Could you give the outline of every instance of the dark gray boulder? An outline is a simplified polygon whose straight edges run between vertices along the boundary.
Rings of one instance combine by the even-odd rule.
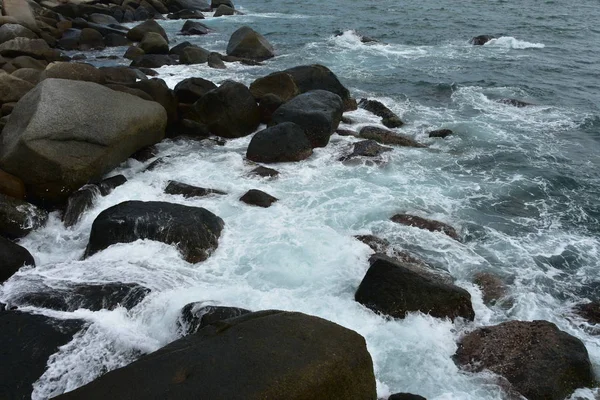
[[[266,124],[270,124],[272,120],[274,112],[285,102],[279,97],[274,94],[269,93],[262,97],[259,101],[259,105],[260,119],[262,123]]]
[[[430,137],[439,138],[444,138],[454,133],[453,132],[453,131],[449,129],[438,129],[440,130],[436,130],[429,132],[428,136]]]
[[[225,69],[227,68],[223,61],[222,60],[220,54],[215,52],[211,52],[209,55],[208,60],[208,66],[212,68],[219,69]]]
[[[224,5],[229,6],[227,7],[235,8],[233,2],[230,0],[211,0],[211,8],[213,9],[217,9],[219,6]]]
[[[230,38],[226,51],[226,55],[245,58],[257,61],[261,61],[271,58],[275,55],[273,46],[260,34],[247,26],[243,26],[234,32]]]
[[[128,181],[123,175],[116,175],[111,177],[104,179],[97,184],[100,190],[101,196],[105,196],[109,194],[116,188],[122,185]]]
[[[168,125],[170,126],[178,121],[178,115],[177,111],[178,103],[174,93],[168,86],[164,80],[157,78],[153,78],[151,79],[143,80],[127,86],[132,88],[141,90],[150,96],[154,101],[162,106],[167,113]]]
[[[133,84],[139,79],[145,80],[148,78],[142,73],[136,69],[123,66],[114,66],[110,67],[100,67],[99,69],[103,74],[105,78],[106,83],[111,84],[118,84],[122,85]]]
[[[209,126],[212,134],[226,138],[234,138],[246,136],[254,132],[260,123],[260,113],[258,107],[254,98],[246,86],[240,83],[230,81],[226,81],[218,88],[205,93],[194,105],[195,111],[199,117],[201,122]]]
[[[300,161],[312,156],[312,146],[306,135],[304,130],[298,125],[292,122],[284,122],[274,126],[258,132],[254,135],[247,150],[246,157],[250,160],[257,162],[270,163]]]
[[[91,28],[83,28],[80,33],[78,49],[82,51],[95,50],[103,50],[106,46],[102,34],[96,30]]]
[[[200,11],[185,9],[178,11],[168,14],[166,18],[174,20],[185,19],[187,20],[192,19],[204,19],[205,17]]]
[[[293,122],[303,128],[313,148],[318,147],[325,147],[329,142],[330,137],[336,130],[340,122],[343,111],[343,104],[341,98],[337,95],[331,92],[323,90],[314,90],[302,94],[295,97],[277,109],[273,114],[270,124],[270,126],[276,125],[285,122]]]
[[[18,37],[23,37],[31,39],[38,39],[39,37],[38,35],[29,29],[21,25],[17,24],[5,24],[0,26],[0,44]]]
[[[94,185],[85,185],[85,186],[71,194],[68,199],[66,208],[62,216],[62,220],[65,226],[66,227],[70,227],[78,223],[84,212],[91,208],[96,197],[100,195],[100,190],[98,186]]]
[[[315,392],[323,399],[376,400],[376,387],[371,358],[367,350],[364,339],[357,333],[325,320],[303,314],[278,311],[262,311],[248,314],[216,323],[178,340],[155,352],[141,358],[128,366],[110,372],[90,384],[55,398],[59,400],[85,399],[89,400],[104,399],[112,397],[146,400],[159,398],[188,399],[197,398],[200,393],[205,399],[279,399],[296,400],[315,399]]]
[[[275,178],[279,176],[279,171],[278,171],[274,169],[262,166],[259,166],[250,171],[250,175],[252,175],[264,178]]]
[[[18,37],[0,44],[0,55],[6,57],[16,57],[24,55],[32,57],[36,59],[41,59],[49,61],[55,61],[58,57],[57,52],[50,48],[46,41],[42,39],[30,39],[22,37]]]
[[[207,63],[210,55],[210,52],[207,50],[197,46],[190,46],[183,49],[180,56],[179,61],[181,64],[190,65],[200,64]]]
[[[0,74],[0,104],[15,102],[17,102],[31,90],[34,88],[33,84],[29,82],[8,74],[3,71]]]
[[[33,230],[37,229],[44,225],[48,218],[48,213],[27,202],[0,194],[0,235],[12,239],[17,239],[25,236]]]
[[[219,190],[213,189],[203,188],[190,185],[175,181],[170,181],[165,189],[165,193],[175,195],[182,195],[186,198],[197,197],[201,197],[213,194],[220,195],[226,195],[227,193]]]
[[[432,220],[417,216],[405,214],[396,214],[390,219],[394,222],[405,225],[418,228],[427,230],[433,232],[441,232],[445,234],[455,240],[460,241],[460,237],[455,229],[449,225],[441,222]]]
[[[193,10],[197,11],[206,12],[211,11],[210,4],[203,0],[172,0],[168,2],[169,10],[173,11],[182,10]]]
[[[474,45],[483,45],[496,37],[489,35],[480,35],[475,37],[474,37],[468,42]]]
[[[22,267],[25,265],[35,266],[35,262],[34,259],[28,250],[11,241],[0,236],[0,284],[1,284],[8,279]]]
[[[459,342],[454,359],[457,363],[472,372],[488,370],[502,376],[522,395],[531,400],[563,400],[579,388],[596,386],[596,382],[586,347],[580,340],[558,329],[554,324],[547,321],[510,321],[498,325],[480,328],[464,336]]]
[[[383,314],[396,318],[404,318],[406,313],[419,311],[440,318],[449,318],[453,320],[458,317],[473,321],[475,314],[472,307],[470,294],[465,290],[455,285],[444,282],[429,274],[422,274],[401,262],[382,255],[376,255],[371,258],[371,265],[355,294],[355,300],[374,311]]]
[[[426,146],[419,143],[412,139],[395,133],[386,129],[381,128],[373,126],[364,126],[359,132],[359,137],[376,141],[382,144],[393,145],[407,147],[413,147],[422,148]]]
[[[180,34],[183,35],[202,35],[207,34],[212,31],[210,28],[202,23],[195,21],[188,20],[184,24],[181,29]]]
[[[223,220],[205,209],[163,202],[150,202],[128,201],[111,207],[99,214],[92,226],[89,242],[85,254],[88,257],[116,243],[127,243],[142,239],[148,239],[176,245],[181,252],[185,260],[191,263],[203,261],[218,247],[218,239],[224,226]]]
[[[275,95],[285,102],[300,94],[299,90],[292,75],[286,72],[275,72],[264,77],[258,78],[251,84],[249,88],[254,97],[259,101],[269,94]]]
[[[89,21],[96,24],[105,25],[109,25],[113,24],[117,25],[120,23],[115,18],[111,16],[106,14],[96,13],[91,13],[93,14],[89,15],[88,20]]]
[[[380,102],[375,100],[361,99],[357,106],[368,111],[382,118],[382,124],[389,128],[396,128],[400,127],[405,124],[399,117],[383,104]]]
[[[493,305],[495,304],[506,296],[508,292],[508,288],[505,282],[498,276],[494,274],[486,272],[477,272],[473,278],[473,283],[480,287],[484,303],[488,305]]]
[[[159,68],[166,65],[177,65],[178,63],[176,59],[169,55],[161,54],[151,54],[147,55],[145,54],[135,57],[130,65],[131,67],[144,68]]]
[[[160,34],[168,43],[168,38],[166,33],[164,29],[154,20],[148,20],[136,26],[127,32],[126,37],[131,40],[135,42],[141,42],[146,33],[152,32]]]
[[[342,162],[348,160],[358,157],[371,157],[369,158],[377,157],[384,153],[392,150],[392,148],[387,147],[379,145],[376,141],[370,140],[366,140],[354,143],[353,150],[350,154],[341,158]]]
[[[421,396],[408,393],[395,393],[397,394],[393,394],[388,397],[388,400],[427,400],[426,398]]]
[[[154,32],[147,32],[139,44],[139,48],[143,50],[145,54],[169,54],[169,45],[165,39],[159,34]]]
[[[241,316],[250,313],[251,311],[241,308],[210,305],[206,305],[202,302],[196,302],[194,303],[190,303],[183,307],[181,311],[181,315],[177,322],[178,322],[178,330],[183,336],[196,333],[199,330],[207,326],[215,323],[221,321]]]
[[[108,34],[104,36],[104,41],[107,47],[113,47],[128,46],[133,42],[126,38],[126,36],[124,35],[114,33],[108,33]]]
[[[170,49],[169,54],[169,55],[173,55],[179,57],[180,57],[183,50],[187,47],[193,46],[195,46],[188,41],[185,41],[176,45]]]
[[[233,8],[226,5],[222,4],[216,10],[213,16],[215,17],[236,15],[235,14],[235,10]]]
[[[244,203],[261,207],[266,208],[270,207],[274,202],[278,201],[278,199],[262,191],[254,189],[251,189],[243,195],[240,199]]]
[[[106,79],[105,75],[102,71],[90,64],[82,63],[60,62],[53,62],[47,66],[40,76],[40,81],[52,78],[91,82],[99,84],[103,84],[106,83]]]

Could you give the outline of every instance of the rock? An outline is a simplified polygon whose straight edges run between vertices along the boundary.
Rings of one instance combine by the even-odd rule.
[[[531,400],[563,400],[578,388],[594,387],[596,383],[586,348],[580,340],[560,330],[552,323],[545,321],[510,321],[498,325],[480,328],[464,336],[460,341],[454,359],[459,365],[467,367],[470,371],[477,372],[486,369],[502,376],[522,395]]]
[[[205,12],[211,11],[210,5],[204,0],[171,0],[171,4],[175,10],[180,10],[185,9]]]
[[[354,143],[353,152],[349,155],[342,158],[342,160],[347,160],[356,157],[376,157],[380,155],[385,152],[393,150],[392,148],[386,147],[380,145],[376,142],[372,140],[365,140],[358,142]]]
[[[101,33],[94,29],[88,28],[83,28],[81,32],[79,39],[79,50],[83,51],[94,50],[103,50],[106,46],[104,42],[104,39]]]
[[[32,39],[39,39],[38,35],[24,26],[17,24],[5,24],[0,27],[0,44],[18,37],[22,37]]]
[[[287,102],[299,94],[301,94],[292,76],[286,72],[276,72],[256,80],[250,85],[250,91],[257,101],[259,101],[269,94],[273,94],[280,98],[283,102]]]
[[[40,315],[36,315],[15,311],[1,311],[0,316],[0,340],[3,344],[0,350],[0,357],[4,362],[0,363],[0,373],[3,383],[0,387],[0,399],[30,399],[32,393],[33,385],[46,370],[49,357],[58,351],[60,346],[67,344],[72,338],[83,326],[83,322],[78,320],[60,320]],[[7,382],[11,384],[3,384]]]
[[[159,141],[165,136],[166,115],[162,107],[157,104],[123,93],[116,92],[94,83],[59,79],[45,79],[18,102],[2,135],[2,145],[0,149],[0,168],[23,179],[29,196],[51,204],[64,202],[70,194],[92,179],[98,178],[118,165],[136,151]]]
[[[238,317],[252,312],[242,308],[205,305],[201,302],[197,302],[195,303],[190,303],[183,307],[181,311],[181,315],[178,321],[178,330],[184,336],[196,333],[199,330],[216,322]]]
[[[95,185],[85,185],[85,186],[71,194],[68,200],[66,209],[62,216],[62,220],[65,226],[66,227],[70,227],[78,223],[83,213],[91,207],[96,197],[100,195],[100,189]]]
[[[175,95],[180,103],[187,103],[191,104],[196,102],[201,97],[208,92],[218,87],[212,82],[202,78],[187,78],[177,84],[174,89]]]
[[[216,10],[213,16],[215,17],[226,16],[234,15],[236,11],[232,8],[226,5],[222,4]]]
[[[230,38],[227,48],[226,54],[232,56],[245,58],[257,61],[262,61],[271,58],[275,55],[273,46],[260,34],[247,26],[243,26],[234,32]]]
[[[211,8],[214,9],[218,9],[219,6],[224,5],[225,5],[231,8],[235,8],[233,2],[230,0],[212,0],[211,3]]]
[[[298,95],[277,109],[273,114],[270,125],[275,125],[284,122],[293,122],[303,128],[313,148],[318,147],[324,147],[328,144],[330,136],[334,133],[340,122],[343,111],[343,103],[339,96],[331,92],[323,90],[315,90]]]
[[[185,260],[191,263],[203,261],[217,248],[220,234],[224,226],[223,220],[205,209],[163,202],[150,202],[128,201],[106,209],[97,217],[92,226],[90,238],[85,254],[88,257],[116,243],[128,243],[140,239],[148,239],[176,245],[182,253]]]
[[[159,33],[149,32],[144,35],[143,40],[139,43],[139,47],[147,54],[169,54],[169,46],[167,42]]]
[[[221,59],[225,62],[238,62],[242,64],[247,65],[254,66],[263,65],[261,62],[246,58],[239,57],[227,55],[221,55]]]
[[[248,147],[246,157],[250,160],[257,162],[268,163],[300,161],[312,156],[312,147],[310,142],[303,129],[297,124],[290,122],[284,122],[274,126],[258,132],[254,135]]]
[[[267,124],[271,123],[273,116],[276,110],[283,105],[284,101],[276,95],[268,93],[259,101],[259,105],[260,119],[261,123]]]
[[[156,78],[144,80],[128,85],[132,88],[142,90],[152,97],[153,100],[161,105],[166,110],[168,119],[168,124],[171,125],[178,121],[177,107],[178,105],[174,92],[169,88],[164,80]]]
[[[2,2],[3,10],[2,15],[6,17],[14,19],[14,23],[16,23],[26,27],[35,32],[39,31],[34,15],[32,11],[30,3],[22,0],[3,0]]]
[[[473,321],[475,314],[472,307],[470,294],[465,290],[459,287],[436,279],[431,275],[420,274],[402,262],[397,261],[382,255],[376,255],[371,258],[371,265],[355,294],[355,300],[372,310],[396,318],[404,318],[406,313],[419,311],[437,318],[449,318],[453,320],[458,317]]]
[[[185,49],[187,47],[194,46],[189,41],[185,41],[183,42],[178,44],[169,50],[169,55],[175,55],[179,57],[181,56],[183,49]]]
[[[208,65],[210,68],[221,69],[225,69],[227,68],[224,63],[220,58],[220,54],[215,52],[211,52],[209,55],[208,60]]]
[[[581,304],[577,304],[574,308],[575,313],[585,319],[591,324],[600,324],[600,303],[596,302],[591,302],[589,303]]]
[[[103,25],[109,25],[113,24],[117,25],[120,23],[115,18],[109,15],[97,13],[93,13],[88,17],[88,21],[98,24]]]
[[[280,173],[276,170],[262,166],[259,166],[250,171],[250,175],[254,175],[265,178],[276,178],[279,174]]]
[[[145,52],[140,48],[136,46],[130,46],[126,51],[123,57],[134,61],[139,58],[145,55]],[[170,60],[170,62],[174,62],[174,60]]]
[[[144,148],[134,153],[131,157],[132,158],[140,162],[145,162],[157,156],[158,154],[158,149],[154,146],[150,146],[145,148]]]
[[[0,235],[12,239],[17,239],[25,236],[33,230],[37,229],[44,225],[48,218],[47,212],[40,209],[31,204],[21,200],[6,196],[0,194]]]
[[[439,138],[444,138],[454,133],[449,129],[438,129],[440,130],[436,130],[429,132],[428,136],[430,137]]]
[[[19,56],[10,61],[10,64],[18,70],[19,69],[28,68],[40,70],[44,70],[48,64],[47,62],[42,60],[38,60],[28,56]]]
[[[178,65],[177,61],[168,55],[153,54],[149,55],[145,55],[145,54],[134,59],[130,65],[131,67],[144,68],[159,68],[166,65]]]
[[[202,35],[207,34],[212,30],[205,25],[199,22],[189,20],[186,21],[181,29],[180,34],[185,35]]]
[[[193,10],[184,9],[173,13],[168,14],[166,18],[174,20],[185,19],[187,20],[192,19],[203,19],[205,18],[203,14],[201,12]]]
[[[337,134],[341,136],[348,136],[359,137],[359,136],[358,132],[352,130],[344,129],[339,129],[339,127],[336,131]]]
[[[497,101],[499,102],[498,103],[504,104],[516,107],[521,108],[534,105],[530,103],[515,99],[501,99]]]
[[[170,133],[170,137],[174,137],[182,135],[192,139],[196,139],[201,140],[209,138],[211,135],[209,127],[205,124],[188,119],[182,119],[172,128]]]
[[[449,225],[438,221],[431,220],[416,216],[412,215],[404,214],[396,214],[390,219],[394,222],[405,225],[418,228],[427,230],[433,232],[441,232],[445,234],[455,240],[460,241],[460,237],[455,229]]]
[[[49,64],[40,76],[40,80],[43,80],[52,78],[56,78],[64,80],[71,80],[91,82],[99,84],[103,84],[106,80],[105,75],[102,71],[89,64],[84,63],[54,62]]]
[[[408,393],[395,393],[397,394],[393,394],[388,397],[388,400],[427,400],[426,398],[421,396]]]
[[[0,16],[0,26],[4,25],[5,24],[19,24],[19,23],[16,19],[16,18],[4,15]]]
[[[123,85],[115,84],[105,84],[106,87],[116,91],[126,93],[131,95],[136,96],[144,100],[153,101],[155,100],[149,95],[143,91],[139,89],[136,89],[128,87]]]
[[[376,141],[382,144],[402,146],[405,147],[415,147],[420,148],[427,147],[410,138],[400,135],[388,130],[381,128],[373,126],[364,126],[359,132],[359,137],[364,139],[368,139]]]
[[[179,60],[181,64],[190,65],[198,64],[207,63],[210,53],[208,50],[195,46],[190,46],[183,49],[180,56]]]
[[[382,124],[389,128],[396,128],[400,127],[405,124],[399,117],[383,104],[380,102],[375,100],[361,99],[358,106],[382,118]]]
[[[474,45],[483,45],[496,37],[489,35],[481,35],[472,38],[469,43],[473,44]]]
[[[0,284],[4,283],[7,280],[22,267],[25,265],[35,266],[35,262],[29,251],[15,243],[1,236],[0,237]]]
[[[503,281],[497,276],[493,274],[483,272],[479,272],[474,275],[473,282],[481,288],[483,295],[483,300],[485,304],[492,305],[494,304],[507,295],[508,289]]]
[[[122,185],[128,181],[123,175],[116,175],[102,180],[98,185],[99,189],[102,196],[105,196],[109,194],[116,188]]]
[[[132,283],[117,283],[93,284],[92,285],[78,284],[59,289],[51,287],[44,286],[33,291],[22,293],[11,299],[10,305],[19,307],[30,306],[55,310],[71,312],[81,308],[93,311],[98,311],[103,309],[112,310],[118,307],[123,307],[127,309],[131,309],[142,301],[151,290],[143,286]]]
[[[35,86],[39,83],[42,71],[40,70],[28,68],[24,68],[17,70],[11,74],[14,77],[28,82]]]
[[[79,47],[79,42],[81,35],[81,29],[71,29],[73,28],[65,30],[62,34],[62,37],[57,41],[57,46],[65,50],[77,50]]]
[[[21,200],[25,199],[25,187],[23,181],[17,177],[0,170],[0,194],[11,197]]]
[[[132,84],[136,83],[137,79],[140,78],[139,71],[128,67],[120,66],[115,66],[113,67],[100,67],[99,70],[105,77],[105,82],[109,84],[118,84],[123,85]],[[148,79],[142,74],[143,77],[142,80]]]
[[[16,104],[16,102],[13,102],[9,103],[4,103],[0,108],[0,113],[2,116],[6,116],[11,114],[13,109]]]
[[[132,42],[123,35],[114,33],[110,33],[106,35],[105,34],[104,41],[106,46],[109,47],[113,47],[130,46]]]
[[[264,311],[244,315],[209,326],[170,344],[154,353],[143,357],[126,367],[110,372],[90,384],[55,398],[59,400],[122,398],[150,399],[158,398],[188,399],[197,397],[200,392],[205,399],[285,399],[289,400],[312,399],[356,399],[375,400],[377,396],[371,358],[367,350],[363,337],[356,333],[331,322],[304,314],[278,311]]]
[[[326,90],[337,94],[342,100],[344,104],[344,111],[349,111],[357,109],[356,101],[351,97],[349,91],[340,82],[335,74],[325,66],[317,64],[311,65],[298,66],[284,71],[292,76],[300,92],[303,93],[314,90]]]
[[[168,43],[168,38],[165,31],[156,21],[152,20],[147,20],[128,31],[126,37],[131,40],[135,42],[140,42],[147,33],[151,32],[160,34]]]
[[[226,195],[227,193],[219,190],[203,188],[190,185],[175,181],[169,181],[164,193],[175,195],[182,195],[186,198],[206,196],[212,194],[222,195]]]
[[[377,253],[387,253],[387,249],[389,248],[390,244],[386,239],[383,239],[373,235],[358,235],[354,237],[368,246]]]
[[[44,59],[48,60],[53,57],[54,57],[55,53],[43,39],[31,39],[19,37],[0,44],[0,55],[6,57],[16,57],[24,55],[39,59]]]
[[[278,199],[264,192],[255,189],[251,189],[243,195],[240,199],[244,203],[261,207],[266,208],[270,207],[274,202],[278,201]]]
[[[32,89],[34,88],[34,85],[29,82],[20,79],[11,75],[4,73],[0,73],[0,104],[14,102],[16,102],[26,94]]]
[[[234,138],[246,136],[250,134],[256,130],[260,122],[260,114],[254,98],[246,86],[240,83],[230,81],[226,81],[219,87],[204,94],[194,105],[194,109],[200,118],[200,122],[204,123],[209,126],[212,134],[226,138]]]

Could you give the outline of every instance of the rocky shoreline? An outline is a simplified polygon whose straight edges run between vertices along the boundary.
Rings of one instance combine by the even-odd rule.
[[[279,172],[260,164],[298,163],[310,157],[315,149],[327,147],[333,134],[360,138],[339,162],[378,162],[382,154],[405,146],[425,151],[427,146],[396,131],[405,123],[385,105],[373,99],[356,100],[331,70],[322,65],[301,65],[261,77],[248,86],[231,80],[216,84],[200,77],[184,79],[171,90],[152,68],[180,64],[205,64],[214,69],[225,69],[232,61],[256,66],[276,56],[276,49],[258,32],[245,25],[233,32],[223,55],[186,42],[171,47],[166,33],[156,19],[182,19],[181,35],[204,35],[211,30],[201,22],[205,12],[214,12],[213,18],[239,14],[231,0],[127,0],[63,3],[4,0],[0,24],[0,285],[24,266],[35,267],[34,257],[16,242],[47,223],[49,212],[59,212],[66,227],[75,225],[100,196],[105,196],[127,180],[110,172],[131,157],[142,160],[156,159],[147,169],[164,162],[154,146],[166,138],[181,137],[191,140],[228,140],[252,135],[245,157],[259,165],[253,173],[274,180]],[[296,312],[206,306],[200,301],[183,306],[178,324],[180,339],[57,399],[123,398],[378,399],[372,361],[363,336],[330,321]],[[564,399],[579,388],[597,386],[587,351],[581,341],[546,321],[512,321],[471,331],[460,340],[454,360],[469,374],[485,370],[494,372],[509,395],[517,393],[529,399]],[[86,327],[85,320],[62,320],[19,310],[27,306],[59,311],[112,309],[121,305],[130,310],[152,291],[144,286],[116,282],[102,285],[75,285],[66,291],[45,288],[0,306],[0,336],[6,345],[2,352],[0,398],[30,398],[33,384],[45,370],[49,357]],[[427,263],[393,247],[383,239],[370,235],[356,238],[374,249],[368,269],[355,294],[355,301],[375,313],[402,320],[410,311],[466,323],[476,318],[469,292]],[[222,231],[227,228],[227,220],[203,208],[158,201],[127,201],[104,210],[94,221],[84,259],[114,244],[146,239],[175,246],[188,263],[204,262],[217,249]],[[113,46],[130,46],[124,55],[132,65],[99,68],[80,62],[86,55],[69,58],[62,51],[89,51]],[[448,224],[408,213],[389,216],[392,222],[462,241],[461,233]],[[483,272],[473,277],[488,305],[510,302],[509,288],[499,277]],[[339,129],[345,113],[360,108],[380,117],[382,126],[365,126],[358,132]],[[189,197],[228,195],[220,189],[194,186],[171,180],[164,192]],[[247,205],[268,208],[279,199],[253,188],[239,199]],[[575,310],[595,323],[594,305],[580,305]],[[429,137],[442,139],[453,132],[443,129],[430,132]],[[389,400],[423,398],[400,392]],[[492,37],[479,36],[472,43],[479,46]],[[131,30],[119,24],[143,20]],[[512,99],[517,108],[528,105]]]

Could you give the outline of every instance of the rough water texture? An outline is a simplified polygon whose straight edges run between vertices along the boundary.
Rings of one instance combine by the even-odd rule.
[[[72,389],[177,339],[177,319],[182,306],[197,301],[256,310],[275,308],[317,315],[363,334],[373,359],[380,398],[399,391],[418,394],[430,399],[501,399],[502,388],[491,374],[462,372],[452,361],[458,339],[469,330],[510,320],[548,320],[584,342],[597,375],[600,370],[600,336],[571,310],[575,303],[600,299],[600,177],[600,118],[597,55],[600,50],[599,8],[596,1],[584,0],[573,6],[564,2],[527,0],[519,2],[473,0],[445,4],[431,0],[360,2],[308,2],[241,0],[235,6],[247,14],[203,20],[215,33],[184,38],[208,50],[224,52],[231,32],[246,24],[265,36],[278,53],[261,67],[227,63],[228,70],[214,70],[205,66],[166,66],[158,70],[171,87],[186,77],[197,76],[219,83],[230,78],[248,85],[260,76],[302,64],[321,63],[334,71],[355,97],[380,100],[406,123],[397,132],[427,144],[430,148],[397,148],[382,155],[384,163],[347,165],[337,161],[358,138],[333,135],[330,143],[302,162],[272,166],[281,173],[272,181],[248,176],[257,165],[245,163],[244,156],[251,137],[229,140],[226,145],[167,140],[157,147],[166,161],[151,171],[141,172],[148,164],[130,160],[114,173],[123,173],[129,181],[98,201],[71,230],[63,227],[58,216],[53,213],[48,224],[20,241],[35,257],[37,268],[25,268],[0,288],[0,303],[42,282],[59,287],[67,282],[135,282],[153,291],[133,310],[52,312],[53,316],[84,318],[92,325],[51,358],[48,369],[35,385],[33,399],[44,399]],[[471,295],[476,316],[473,323],[445,321],[414,312],[401,321],[384,318],[355,302],[353,296],[369,265],[370,248],[352,237],[371,233],[451,274]],[[224,219],[226,225],[214,254],[201,264],[187,264],[172,246],[149,241],[120,244],[81,261],[94,218],[104,209],[126,200],[167,201],[205,208]],[[484,306],[480,289],[470,282],[478,271],[496,273],[508,283],[509,306]],[[462,244],[442,234],[392,223],[390,216],[406,213],[450,224],[461,232]],[[228,195],[187,199],[163,193],[169,179],[226,191]],[[280,199],[269,209],[247,206],[237,200],[249,189],[260,189]],[[381,119],[361,109],[345,114],[354,122],[339,127],[358,131],[362,126],[379,124]],[[185,39],[176,35],[183,21],[161,21],[173,45]],[[469,45],[470,38],[484,33],[498,37],[482,46]],[[427,137],[431,130],[449,128],[455,133],[445,139]],[[521,108],[498,102],[509,97],[535,105]],[[572,398],[594,399],[595,390],[581,388]],[[380,40],[362,44],[359,34]],[[101,54],[124,54],[122,47]]]

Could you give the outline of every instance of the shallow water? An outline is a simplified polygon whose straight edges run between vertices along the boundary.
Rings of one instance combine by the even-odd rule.
[[[598,74],[595,70],[600,43],[598,2],[583,0],[575,6],[555,1],[472,1],[443,5],[436,1],[301,2],[243,0],[236,5],[248,15],[204,20],[217,32],[201,37],[181,37],[176,35],[184,21],[163,21],[172,43],[187,40],[223,53],[230,33],[245,23],[264,34],[276,47],[278,56],[258,68],[228,63],[228,70],[213,70],[204,65],[163,67],[158,71],[171,87],[186,77],[200,76],[218,83],[231,78],[246,84],[270,72],[305,63],[325,63],[357,97],[378,98],[408,123],[399,131],[431,146],[426,149],[397,148],[383,156],[385,163],[346,165],[337,161],[356,139],[334,135],[329,146],[301,163],[275,165],[282,174],[275,181],[248,177],[254,166],[243,159],[250,138],[231,140],[224,146],[184,141],[166,141],[158,145],[167,162],[153,171],[141,172],[147,164],[130,160],[111,174],[122,173],[130,180],[107,197],[99,198],[79,224],[67,230],[53,214],[48,225],[20,241],[34,255],[38,268],[24,269],[0,288],[0,301],[8,302],[19,293],[34,290],[41,283],[58,288],[76,282],[135,282],[154,291],[133,310],[56,312],[31,309],[61,318],[85,318],[92,325],[52,357],[48,370],[35,385],[34,399],[44,399],[89,382],[103,372],[125,364],[178,338],[175,321],[182,306],[192,301],[257,309],[297,310],[331,320],[363,334],[373,358],[380,396],[405,390],[432,399],[500,399],[502,392],[491,375],[463,373],[452,362],[458,337],[475,327],[511,320],[547,319],[584,342],[600,377],[600,342],[570,310],[577,301],[600,300],[599,177],[600,131]],[[442,321],[416,312],[403,320],[389,320],[375,314],[353,301],[354,293],[366,271],[371,250],[352,236],[372,233],[450,273],[472,296],[477,319],[472,323]],[[116,245],[81,262],[92,222],[101,211],[124,200],[161,200],[204,207],[223,218],[226,224],[216,252],[206,262],[187,264],[173,247],[150,241]],[[484,306],[479,289],[470,282],[474,272],[490,271],[510,281],[511,308]],[[388,218],[397,212],[408,212],[446,222],[460,230],[464,244],[445,236],[391,223]],[[190,199],[162,193],[168,179],[226,191],[229,195]],[[237,199],[253,187],[281,199],[268,209],[249,207]],[[361,109],[347,114],[354,121],[349,130],[380,121]],[[484,46],[469,46],[468,39],[481,33],[501,36]],[[456,134],[444,140],[427,138],[428,130],[450,127]],[[519,109],[496,101],[502,98],[517,98],[535,105]],[[356,32],[380,40],[373,44],[362,44]],[[592,390],[580,390],[574,398],[595,398]],[[104,52],[122,54],[124,48]]]

